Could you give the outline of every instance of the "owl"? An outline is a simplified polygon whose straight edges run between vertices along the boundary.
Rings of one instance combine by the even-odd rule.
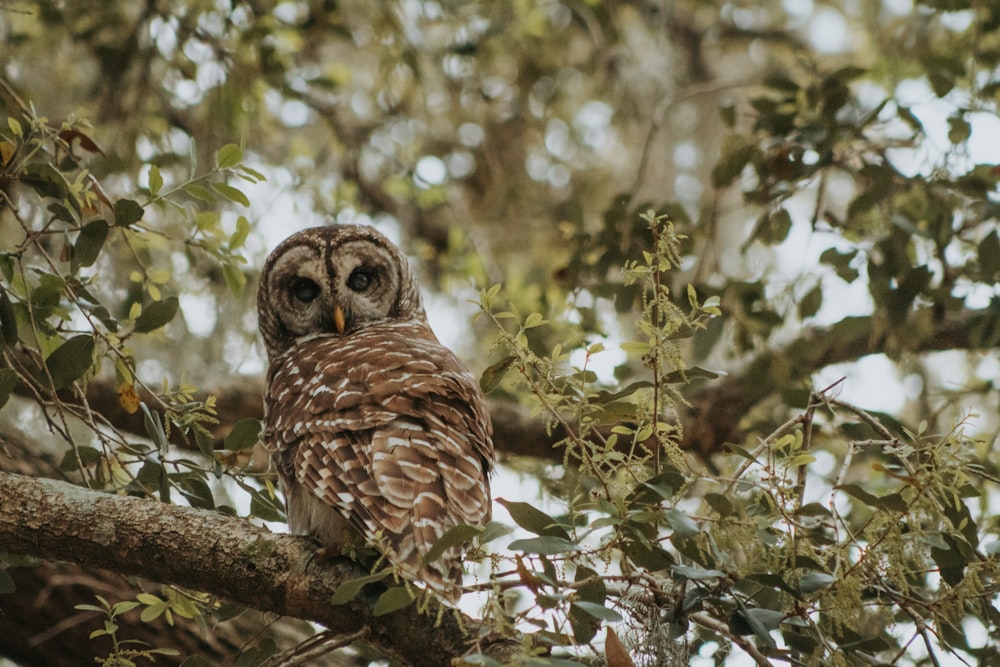
[[[376,548],[408,578],[422,582],[453,602],[461,595],[461,546],[454,546],[427,564],[423,558],[448,529],[460,524],[482,526],[492,514],[489,477],[494,461],[491,424],[478,383],[451,351],[438,342],[427,321],[415,275],[403,253],[378,231],[366,226],[336,225],[303,230],[280,243],[267,258],[260,279],[258,297],[259,326],[268,356],[263,442],[274,462],[285,493],[288,522],[292,533],[315,536],[330,553],[362,540]]]

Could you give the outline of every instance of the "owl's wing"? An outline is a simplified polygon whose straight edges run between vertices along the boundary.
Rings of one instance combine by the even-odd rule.
[[[385,549],[390,560],[410,575],[423,580],[454,599],[460,575],[460,550],[457,546],[424,568],[420,560],[448,529],[459,524],[482,525],[490,516],[489,470],[493,460],[490,422],[478,384],[448,349],[440,345],[426,326],[396,324],[370,328],[346,338],[318,337],[296,345],[297,353],[271,369],[268,397],[268,419],[271,447],[288,453],[281,458],[288,478],[311,489],[324,502],[338,509],[370,542]]]

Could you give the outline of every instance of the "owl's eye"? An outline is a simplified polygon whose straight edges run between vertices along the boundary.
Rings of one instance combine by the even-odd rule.
[[[290,283],[290,292],[297,300],[303,303],[309,303],[316,299],[320,293],[321,289],[317,283],[307,278],[301,277],[297,277]]]
[[[354,269],[348,278],[346,283],[349,288],[356,292],[362,292],[368,289],[374,280],[374,271],[366,267],[361,267]]]

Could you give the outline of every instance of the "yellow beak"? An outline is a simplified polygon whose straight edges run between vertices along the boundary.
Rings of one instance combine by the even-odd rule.
[[[343,335],[345,328],[345,318],[343,310],[339,305],[334,307],[333,317],[334,323],[337,333]]]

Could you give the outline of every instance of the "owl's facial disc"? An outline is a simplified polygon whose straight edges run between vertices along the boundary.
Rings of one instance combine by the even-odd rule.
[[[321,252],[315,246],[303,244],[289,247],[276,259],[267,276],[267,291],[272,297],[266,321],[276,321],[276,333],[283,337],[297,338],[330,328],[332,320],[330,309],[330,288]]]
[[[302,338],[318,334],[350,335],[371,324],[397,319],[426,321],[419,289],[405,255],[386,238],[372,228],[350,225],[332,225],[304,230],[292,235],[272,251],[262,271],[258,300],[259,326],[271,359],[275,358]]]
[[[398,257],[393,251],[366,239],[347,241],[334,249],[331,261],[334,275],[333,322],[338,333],[350,333],[368,323],[386,319],[394,315],[398,303],[401,279]],[[343,317],[343,327],[338,320]]]

